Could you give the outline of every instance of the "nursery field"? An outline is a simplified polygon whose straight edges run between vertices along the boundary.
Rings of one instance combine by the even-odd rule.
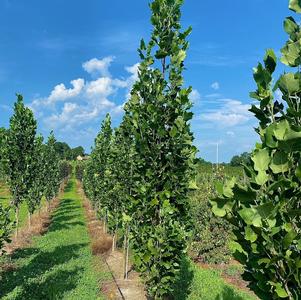
[[[55,211],[48,231],[45,235],[33,238],[31,245],[14,253],[10,261],[14,268],[1,272],[0,291],[0,299],[108,299],[101,292],[102,283],[113,279],[104,262],[99,256],[93,257],[91,253],[91,242],[87,230],[82,204],[83,198],[77,193],[75,179],[73,178],[69,182],[61,199],[59,207]],[[250,294],[224,282],[221,271],[214,269],[203,268],[188,260],[183,265],[176,291],[176,299],[199,300],[199,299],[210,300],[222,299],[245,300],[255,299]]]
[[[109,273],[100,270],[94,266],[94,259],[91,254],[88,235],[80,197],[76,192],[75,185],[75,180],[71,180],[67,186],[63,195],[59,206],[53,215],[51,224],[47,233],[41,237],[34,238],[30,247],[16,251],[11,258],[14,268],[1,274],[0,289],[0,299],[98,299],[105,299],[100,293],[99,285],[101,281],[109,278]]]

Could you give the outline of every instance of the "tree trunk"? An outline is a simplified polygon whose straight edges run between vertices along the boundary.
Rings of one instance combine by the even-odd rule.
[[[28,221],[29,229],[31,229],[31,214],[32,213],[28,212]]]
[[[16,222],[16,238],[18,238],[19,228],[18,230],[19,224],[19,205],[18,207],[17,205],[15,214]]]

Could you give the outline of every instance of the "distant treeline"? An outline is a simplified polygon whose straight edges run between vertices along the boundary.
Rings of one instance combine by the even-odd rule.
[[[220,163],[220,165],[229,165],[235,167],[241,166],[244,165],[250,165],[251,161],[251,154],[247,152],[241,153],[243,154],[233,156],[230,162],[231,163]],[[214,163],[209,162],[202,158],[196,158],[195,161],[198,164],[204,165],[202,164],[214,165]]]

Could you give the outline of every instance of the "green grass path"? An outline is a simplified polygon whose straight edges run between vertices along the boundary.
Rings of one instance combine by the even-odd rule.
[[[48,231],[44,236],[34,238],[33,242],[31,247],[17,251],[14,255],[13,262],[18,265],[16,270],[4,273],[0,282],[0,299],[16,299],[23,300],[28,299],[32,300],[37,299],[71,299],[78,300],[85,299],[89,300],[100,299],[104,299],[99,293],[99,289],[100,281],[110,276],[103,270],[96,269],[93,265],[94,259],[91,254],[88,235],[82,205],[81,207],[80,197],[76,192],[76,186],[75,181],[73,178],[67,186],[59,207],[54,213],[52,223]]]

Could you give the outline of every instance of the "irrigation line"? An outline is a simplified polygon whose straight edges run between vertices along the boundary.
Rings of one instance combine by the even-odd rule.
[[[106,259],[104,259],[107,266],[112,275],[114,281],[120,294],[122,298],[122,300],[126,300],[117,282],[117,280],[114,275],[112,270],[109,265]]]

